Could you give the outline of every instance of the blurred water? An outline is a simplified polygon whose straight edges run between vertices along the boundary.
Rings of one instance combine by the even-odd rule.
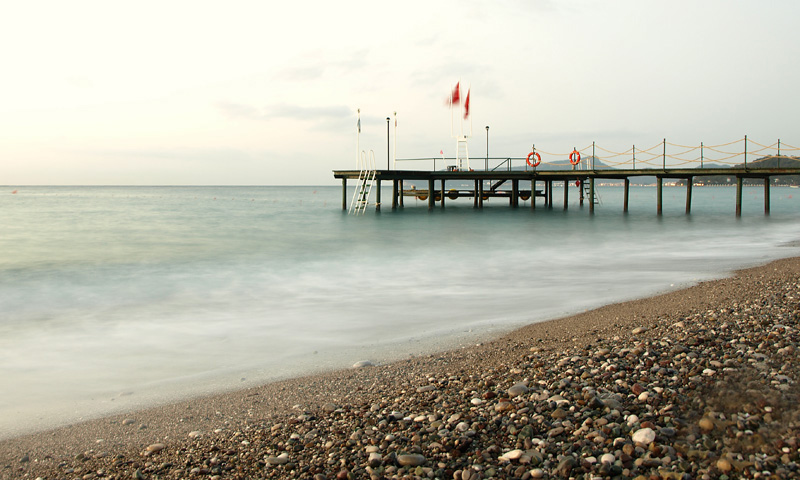
[[[468,342],[518,326],[625,299],[636,298],[726,274],[734,269],[796,254],[800,230],[800,190],[772,188],[772,215],[763,216],[763,188],[745,188],[743,217],[734,217],[734,188],[694,188],[692,215],[684,215],[684,188],[665,188],[663,217],[655,214],[655,188],[632,187],[629,213],[622,214],[622,188],[598,187],[603,202],[592,216],[577,204],[577,190],[573,189],[569,210],[563,210],[561,190],[555,188],[553,209],[508,208],[507,201],[491,200],[483,210],[473,210],[471,200],[447,201],[447,208],[428,211],[426,203],[407,198],[405,209],[353,217],[342,213],[340,187],[21,187],[0,189],[0,380],[0,438],[132,408],[314,371],[346,366],[363,359],[381,362]]]

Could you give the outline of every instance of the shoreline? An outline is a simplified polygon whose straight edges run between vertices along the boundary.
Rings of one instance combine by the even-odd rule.
[[[366,368],[348,369],[292,379],[104,418],[0,441],[0,478],[181,478],[206,474],[220,478],[334,478],[346,469],[354,478],[391,478],[409,475],[424,478],[528,478],[611,473],[632,477],[654,474],[672,478],[731,475],[767,471],[787,478],[797,473],[800,426],[797,314],[800,297],[800,258],[786,258],[736,272],[731,276],[646,298],[608,305],[575,315],[525,326],[485,343]],[[741,401],[734,402],[719,393],[733,387]]]

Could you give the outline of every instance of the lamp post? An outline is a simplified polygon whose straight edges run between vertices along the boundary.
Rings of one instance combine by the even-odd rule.
[[[387,170],[391,170],[390,165],[390,117],[386,117],[387,125]]]
[[[488,138],[489,132],[489,127],[488,125],[485,127],[486,131],[486,161],[485,170],[489,171],[488,170],[488,148],[489,150],[488,144],[489,136]]]

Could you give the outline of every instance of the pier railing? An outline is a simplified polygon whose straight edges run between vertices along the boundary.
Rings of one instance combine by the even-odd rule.
[[[763,144],[745,137],[724,144],[706,145],[702,142],[698,145],[686,145],[669,142],[665,139],[658,143],[646,148],[640,148],[635,145],[628,149],[620,151],[607,148],[594,142],[582,148],[573,148],[562,152],[542,150],[534,144],[532,151],[540,155],[541,163],[536,168],[528,164],[527,156],[513,157],[476,157],[470,159],[470,166],[472,170],[494,171],[499,170],[540,170],[556,168],[571,169],[570,156],[575,150],[581,154],[581,160],[575,169],[619,169],[632,170],[678,168],[721,168],[735,166],[748,167],[748,163],[763,158],[775,158],[779,168],[781,159],[786,158],[796,159],[800,154],[800,148],[783,142],[779,139],[771,144]],[[420,170],[444,170],[457,161],[456,157],[424,157],[422,158],[397,158],[398,168]]]

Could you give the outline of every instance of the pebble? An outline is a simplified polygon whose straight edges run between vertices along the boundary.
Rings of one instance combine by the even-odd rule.
[[[502,456],[498,458],[504,460],[512,461],[520,459],[523,455],[524,452],[520,449],[514,449],[502,455]]]
[[[730,472],[733,468],[733,466],[731,462],[725,458],[719,458],[721,459],[717,460],[716,465],[717,469],[724,473]]]
[[[423,455],[417,454],[404,454],[396,456],[399,465],[404,466],[419,466],[425,463],[426,459]]]
[[[353,364],[352,368],[358,368],[373,367],[374,363],[368,360],[361,360],[363,361],[359,361],[354,364]]]
[[[513,398],[528,393],[529,389],[525,384],[521,383],[517,383],[508,389],[508,393],[509,397]]]
[[[699,420],[698,425],[700,429],[706,432],[711,432],[714,428],[714,424],[713,420],[707,417],[704,417]]]
[[[602,463],[606,463],[610,464],[614,463],[615,459],[615,458],[614,454],[610,453],[606,453],[601,456],[599,460]]]
[[[152,455],[161,451],[165,448],[165,444],[161,443],[156,443],[148,446],[145,450],[144,455],[148,456]]]
[[[264,458],[267,464],[276,466],[279,465],[283,465],[289,462],[289,457],[287,453],[284,453],[277,456],[268,456]]]
[[[632,440],[636,443],[640,443],[645,445],[649,445],[655,440],[656,436],[655,431],[648,427],[649,428],[643,428],[638,430],[632,434]]]

